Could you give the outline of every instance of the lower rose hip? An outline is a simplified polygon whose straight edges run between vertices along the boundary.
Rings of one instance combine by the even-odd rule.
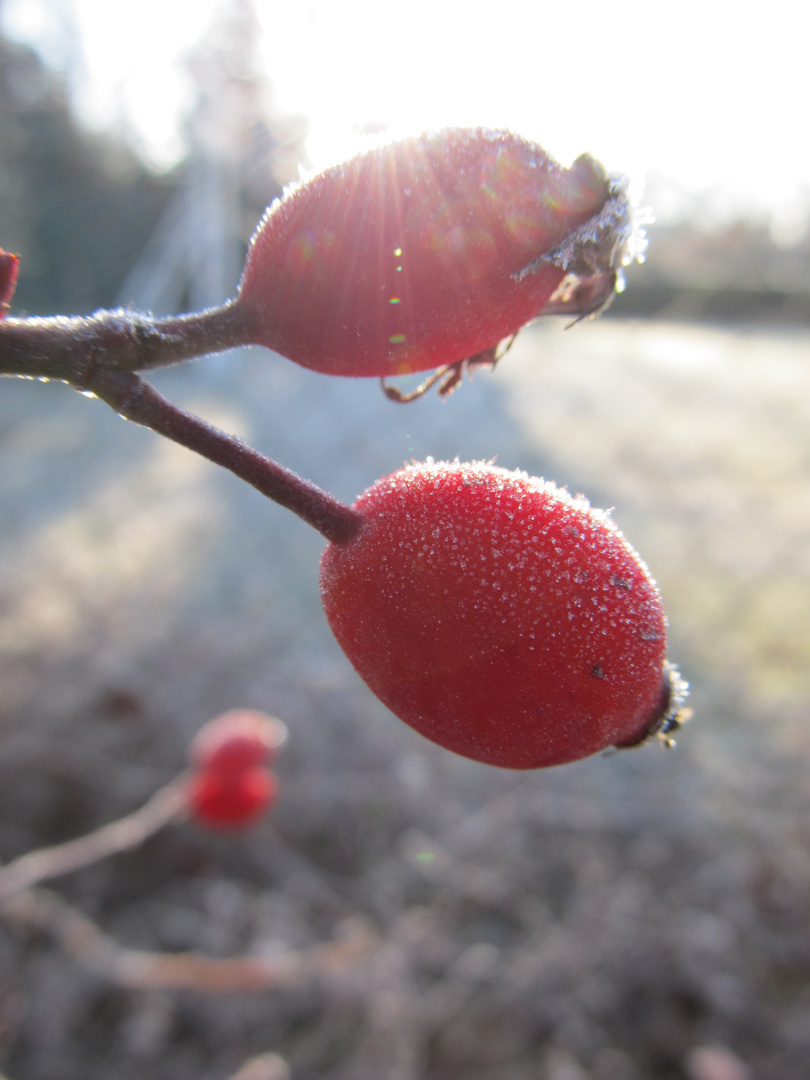
[[[236,829],[246,827],[263,815],[276,799],[278,785],[274,775],[267,769],[254,767],[239,773],[220,773],[211,769],[197,772],[190,778],[187,797],[191,817],[202,825],[217,829]]]
[[[351,541],[327,546],[321,565],[321,592],[327,617],[340,645],[371,690],[401,719],[436,743],[472,759],[518,770],[548,766],[583,758],[608,747],[635,745],[653,732],[669,731],[679,723],[684,684],[666,661],[666,619],[659,592],[643,562],[606,515],[544,481],[488,464],[429,463],[407,467],[373,485],[355,504],[365,524]]]

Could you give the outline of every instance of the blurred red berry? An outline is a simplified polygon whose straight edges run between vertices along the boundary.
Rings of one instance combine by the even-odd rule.
[[[225,773],[236,773],[271,762],[286,739],[286,728],[280,721],[260,712],[244,709],[237,709],[228,711],[213,719],[202,727],[189,747],[189,759],[196,768]]]
[[[321,564],[321,593],[327,617],[338,642],[369,687],[396,715],[431,740],[468,758],[510,768],[527,769],[570,762],[608,747],[635,745],[652,733],[675,728],[685,686],[666,662],[666,620],[658,590],[643,562],[606,515],[544,481],[487,464],[428,463],[407,467],[376,483],[354,503],[366,522],[355,539],[326,547]]]
[[[587,155],[564,169],[539,146],[507,131],[451,129],[394,142],[350,159],[293,188],[270,207],[252,241],[236,302],[252,341],[268,346],[303,366],[334,375],[385,377],[458,364],[470,358],[492,363],[495,347],[542,313],[588,314],[608,302],[632,228],[623,182],[607,176],[601,166]]]
[[[0,249],[0,318],[4,317],[8,309],[16,287],[19,265],[19,257]]]
[[[253,767],[239,772],[222,772],[206,769],[192,775],[189,781],[188,794],[189,811],[193,819],[206,827],[225,829],[239,828],[251,825],[272,805],[277,795],[277,782],[273,774],[264,768]]]

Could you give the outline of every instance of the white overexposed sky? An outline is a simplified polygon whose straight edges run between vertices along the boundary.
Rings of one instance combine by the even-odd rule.
[[[554,3],[537,0],[506,0],[476,4],[470,0],[411,0],[394,4],[378,0],[252,0],[262,31],[256,45],[273,86],[277,108],[310,117],[309,154],[314,167],[325,165],[352,151],[360,127],[378,123],[400,133],[458,123],[511,127],[538,141],[564,163],[588,149],[609,167],[642,178],[651,168],[688,192],[713,189],[730,217],[740,210],[790,218],[810,209],[810,143],[807,134],[810,81],[802,6],[794,0],[774,0],[758,6],[700,0]],[[170,165],[182,148],[177,125],[193,99],[183,62],[227,4],[216,0],[4,0],[3,25],[12,36],[34,43],[57,66],[78,55],[83,63],[76,99],[84,120],[93,127],[125,121],[153,162]]]

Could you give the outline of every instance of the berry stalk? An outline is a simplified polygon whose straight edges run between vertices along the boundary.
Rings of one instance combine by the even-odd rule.
[[[86,385],[86,389],[102,399],[124,418],[144,426],[225,468],[269,498],[290,510],[332,542],[339,544],[348,541],[360,531],[362,516],[325,491],[248,446],[244,442],[171,403],[149,384],[132,372],[113,372],[104,370],[97,373]]]
[[[181,820],[187,812],[186,780],[184,776],[162,788],[143,806],[131,814],[82,837],[56,846],[35,850],[0,868],[0,903],[46,880],[57,878],[94,864],[105,858],[131,849],[140,845],[170,822]]]

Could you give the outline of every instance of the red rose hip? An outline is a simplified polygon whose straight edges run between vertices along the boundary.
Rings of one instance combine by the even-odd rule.
[[[340,645],[369,687],[396,715],[429,739],[468,758],[509,768],[528,769],[570,762],[612,746],[633,746],[653,733],[667,733],[679,723],[685,685],[666,661],[666,618],[657,588],[643,562],[606,515],[544,481],[487,464],[428,463],[407,467],[376,483],[354,503],[365,523],[353,540],[328,545],[321,563],[321,592],[326,615]]]
[[[273,349],[305,367],[334,375],[383,377],[458,365],[469,359],[492,363],[496,347],[541,313],[590,314],[611,297],[632,228],[623,180],[610,176],[587,154],[565,169],[540,147],[510,132],[479,129],[450,129],[389,143],[337,165],[292,188],[268,210],[251,243],[235,306],[244,324],[246,339]]]
[[[188,754],[192,769],[186,792],[189,812],[194,820],[207,827],[226,829],[247,827],[260,817],[275,801],[278,791],[276,778],[265,766],[273,760],[286,739],[287,729],[278,719],[257,711],[246,709],[233,709],[219,715],[204,725],[191,743]]]
[[[286,727],[279,720],[258,711],[247,709],[233,709],[221,714],[205,724],[196,735],[189,748],[189,759],[196,768],[223,773],[237,773],[266,764],[273,760],[286,739]]]
[[[268,769],[255,767],[236,773],[222,773],[212,770],[204,770],[194,774],[189,780],[187,797],[190,814],[195,821],[209,828],[220,829],[237,829],[249,826],[265,813],[276,799],[278,788],[276,777]]]
[[[0,248],[0,319],[5,317],[16,287],[19,267],[19,257]]]

